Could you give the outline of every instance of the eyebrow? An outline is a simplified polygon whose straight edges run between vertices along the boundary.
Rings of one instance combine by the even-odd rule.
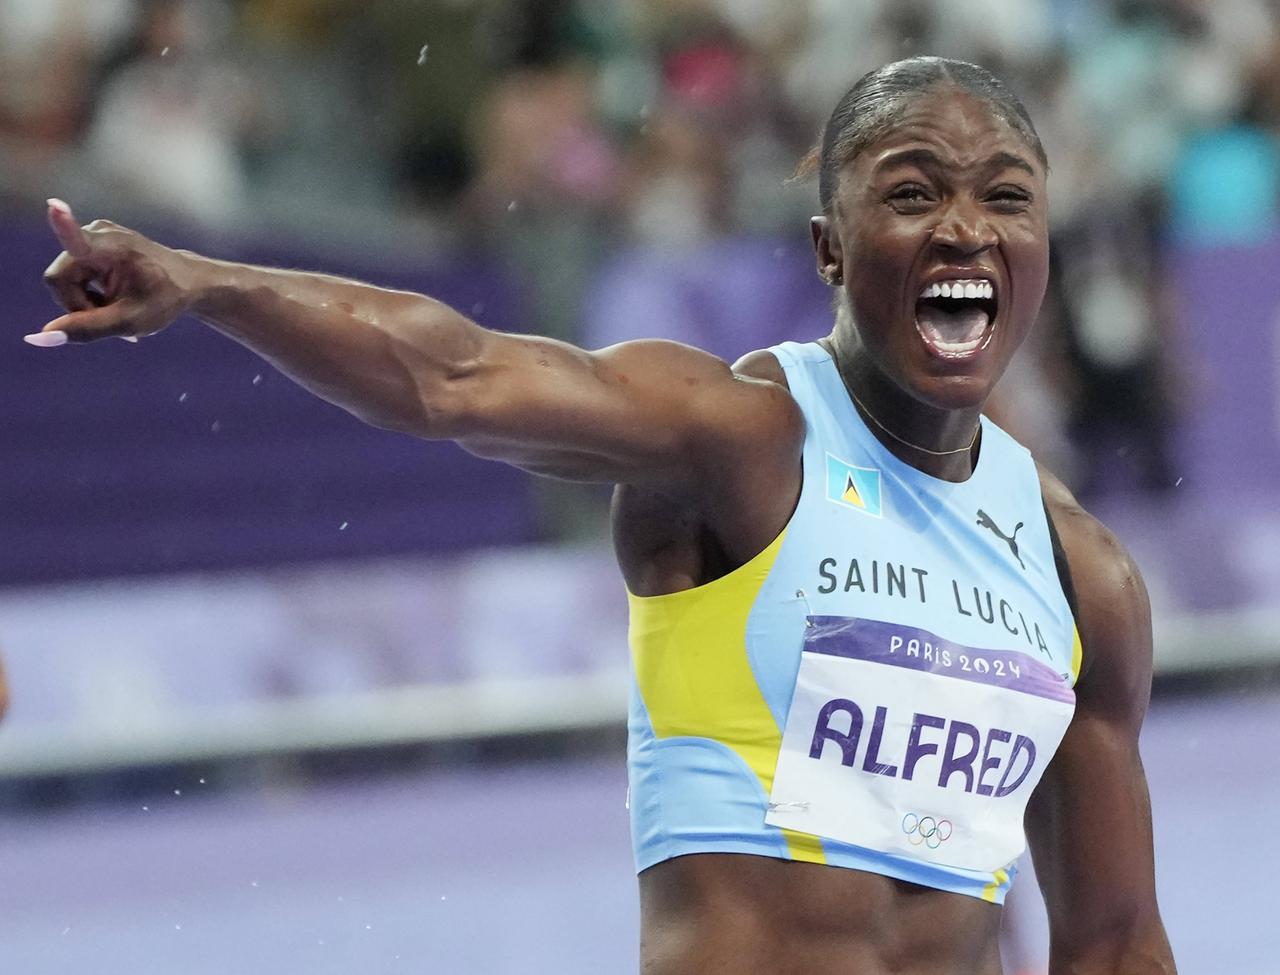
[[[947,164],[932,150],[925,148],[913,148],[889,153],[875,167],[879,170],[900,165],[916,165],[922,168],[946,168]],[[987,158],[978,168],[984,171],[993,172],[1008,168],[1020,169],[1033,176],[1037,174],[1030,163],[1020,156],[1004,151],[999,151]]]

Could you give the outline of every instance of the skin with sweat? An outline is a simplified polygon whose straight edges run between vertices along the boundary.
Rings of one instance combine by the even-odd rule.
[[[611,529],[627,587],[640,596],[674,592],[713,580],[760,553],[787,523],[799,496],[804,422],[775,357],[753,352],[733,366],[679,343],[642,340],[591,353],[551,339],[490,333],[438,301],[327,276],[250,267],[174,251],[105,220],[80,228],[65,204],[51,200],[50,221],[64,249],[45,277],[66,313],[28,341],[41,346],[150,335],[187,312],[248,347],[305,387],[377,426],[458,442],[475,453],[550,476],[616,484]],[[909,101],[894,128],[843,167],[830,211],[812,221],[819,273],[839,288],[844,309],[826,342],[872,431],[902,460],[936,477],[960,482],[971,475],[982,450],[974,435],[983,403],[1038,313],[1048,269],[1045,170],[1023,139],[981,100],[943,84]],[[1026,824],[1052,923],[1052,975],[1144,975],[1175,970],[1156,907],[1149,805],[1136,743],[1151,684],[1150,613],[1141,579],[1124,549],[1046,473],[1043,489],[1076,581],[1084,656],[1074,721],[1029,806]],[[848,869],[737,854],[700,854],[667,860],[641,873],[642,969],[648,975],[830,973],[838,975],[997,975],[999,908],[982,901]],[[948,355],[918,322],[918,295],[930,283],[954,279],[989,281],[997,310],[977,349]]]

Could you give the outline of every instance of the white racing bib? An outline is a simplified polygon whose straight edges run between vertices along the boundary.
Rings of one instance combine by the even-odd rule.
[[[1027,801],[1073,718],[1075,697],[1068,680],[1025,652],[967,648],[910,626],[843,617],[809,616],[795,689],[779,755],[766,823],[937,864],[987,872],[1006,867],[1025,850],[1023,818]]]

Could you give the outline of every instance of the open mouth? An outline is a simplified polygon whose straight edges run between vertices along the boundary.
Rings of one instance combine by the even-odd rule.
[[[951,359],[961,359],[975,355],[987,346],[992,335],[998,306],[994,283],[988,279],[955,279],[933,283],[923,289],[916,302],[916,327],[928,347],[938,356]]]

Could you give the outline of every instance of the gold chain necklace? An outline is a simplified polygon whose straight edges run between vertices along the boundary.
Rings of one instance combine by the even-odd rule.
[[[980,417],[970,442],[967,446],[947,451],[935,451],[908,441],[891,430],[880,421],[874,415],[853,391],[839,365],[839,357],[835,347],[834,341],[830,341],[827,350],[832,359],[844,387],[849,395],[866,416],[882,431],[896,441],[912,449],[931,456],[940,457],[951,456],[973,450],[981,430],[981,421]],[[828,345],[822,341],[821,345]]]
[[[981,429],[980,420],[977,426],[969,444],[964,447],[943,451],[938,451],[923,447],[905,439],[894,432],[878,420],[845,382],[845,388],[854,401],[874,424],[882,431],[896,441],[910,448],[931,456],[941,457],[954,455],[971,451],[976,443]]]

